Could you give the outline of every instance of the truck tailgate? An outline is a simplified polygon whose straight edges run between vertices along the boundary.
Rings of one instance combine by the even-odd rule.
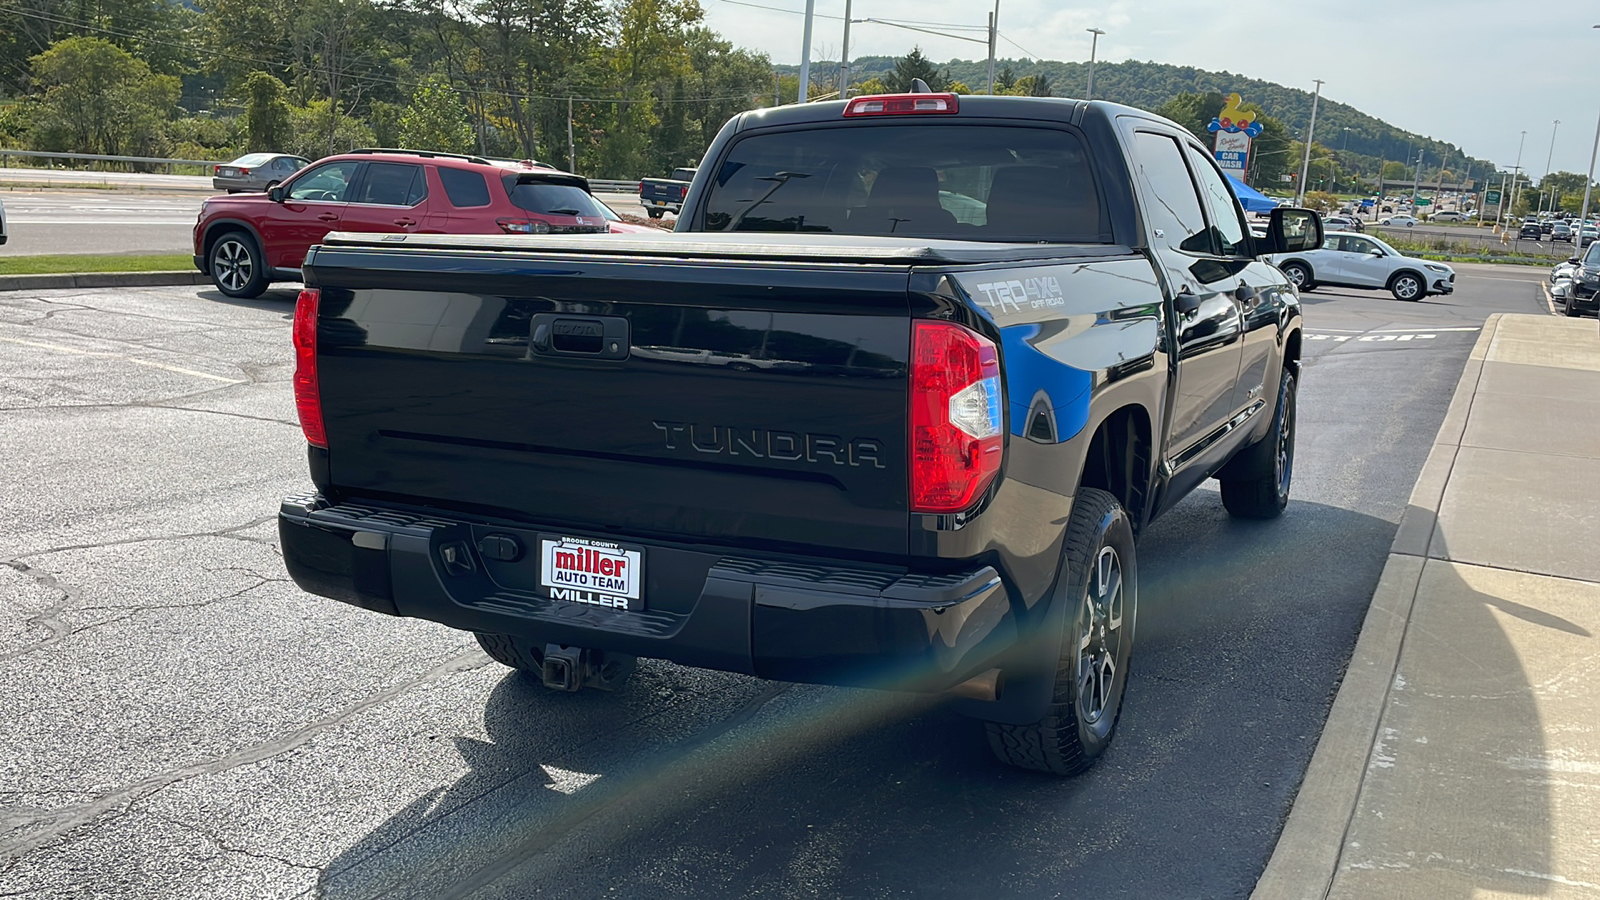
[[[686,259],[612,253],[485,252],[465,265],[462,251],[323,246],[308,258],[307,283],[321,289],[317,358],[333,488],[344,494],[448,508],[579,531],[745,545],[829,547],[855,555],[904,554],[907,546],[907,367],[910,327],[907,282],[912,261],[765,263],[757,259]]]

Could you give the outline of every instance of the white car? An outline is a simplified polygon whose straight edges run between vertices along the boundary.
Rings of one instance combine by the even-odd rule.
[[[1412,216],[1402,214],[1384,217],[1379,224],[1389,226],[1398,226],[1411,227],[1419,224],[1419,220]]]
[[[1269,258],[1300,291],[1309,291],[1321,286],[1330,286],[1389,290],[1397,300],[1418,301],[1432,294],[1446,295],[1453,292],[1455,274],[1452,268],[1442,263],[1407,257],[1375,237],[1347,232],[1328,232],[1321,248],[1297,253],[1274,254]]]

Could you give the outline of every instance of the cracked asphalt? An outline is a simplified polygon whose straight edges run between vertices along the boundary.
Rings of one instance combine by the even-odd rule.
[[[1403,305],[1366,292],[1308,294],[1308,330],[1328,336],[1308,344],[1295,501],[1285,519],[1263,526],[1228,521],[1214,491],[1200,491],[1152,528],[1141,545],[1140,641],[1118,744],[1089,775],[1067,782],[1006,771],[991,763],[976,729],[927,698],[778,684],[645,660],[624,691],[556,696],[489,661],[470,636],[424,622],[387,618],[301,593],[284,575],[274,520],[278,499],[309,484],[289,385],[292,291],[242,303],[199,288],[0,293],[0,897],[65,898],[918,896],[923,897],[1246,897],[1265,863],[1316,740],[1401,511],[1484,315],[1537,310],[1537,271],[1465,271],[1456,296]],[[1434,338],[1361,340],[1417,325]]]

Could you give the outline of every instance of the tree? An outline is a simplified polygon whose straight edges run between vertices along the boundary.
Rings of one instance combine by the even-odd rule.
[[[446,79],[438,75],[431,75],[424,79],[413,92],[410,104],[400,116],[399,138],[402,146],[412,149],[465,153],[473,150],[474,136],[465,107]]]
[[[114,155],[152,154],[159,149],[163,124],[173,117],[182,87],[177,76],[154,74],[148,65],[106,40],[92,37],[76,37],[59,41],[31,60],[33,84],[42,92],[33,139],[47,149]]]
[[[908,55],[895,61],[893,71],[885,74],[882,80],[891,93],[905,93],[911,91],[914,79],[921,78],[934,93],[946,91],[950,80],[947,73],[941,72],[934,63],[923,56],[919,47],[915,47]]]
[[[1226,102],[1222,94],[1189,92],[1178,95],[1159,107],[1156,112],[1186,128],[1205,144],[1211,145],[1215,136],[1207,130],[1207,126],[1222,110]]]
[[[1010,94],[1018,81],[1018,77],[1013,67],[1007,65],[1000,69],[996,76],[995,85],[996,94]]]
[[[1411,169],[1404,163],[1386,160],[1381,167],[1381,178],[1386,181],[1392,180],[1397,181],[1407,179],[1411,174]]]
[[[289,106],[285,99],[287,89],[279,79],[264,71],[254,71],[245,78],[243,88],[245,100],[245,148],[247,152],[272,151],[287,146],[292,135]]]

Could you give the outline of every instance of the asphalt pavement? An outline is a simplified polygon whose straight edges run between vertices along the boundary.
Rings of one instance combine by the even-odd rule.
[[[554,695],[487,660],[470,637],[428,623],[390,619],[303,594],[284,578],[273,521],[278,499],[309,484],[289,386],[291,290],[243,303],[197,288],[0,294],[0,448],[6,503],[0,506],[0,740],[0,895],[142,897],[598,896],[1247,897],[1273,849],[1341,677],[1413,485],[1483,322],[1494,311],[1546,313],[1536,269],[1459,265],[1458,293],[1407,305],[1378,292],[1323,288],[1309,294],[1294,496],[1284,518],[1264,524],[1229,520],[1214,490],[1199,490],[1142,537],[1139,639],[1117,744],[1085,777],[1058,781],[993,764],[977,728],[928,698],[781,684],[646,661],[623,692]]]

